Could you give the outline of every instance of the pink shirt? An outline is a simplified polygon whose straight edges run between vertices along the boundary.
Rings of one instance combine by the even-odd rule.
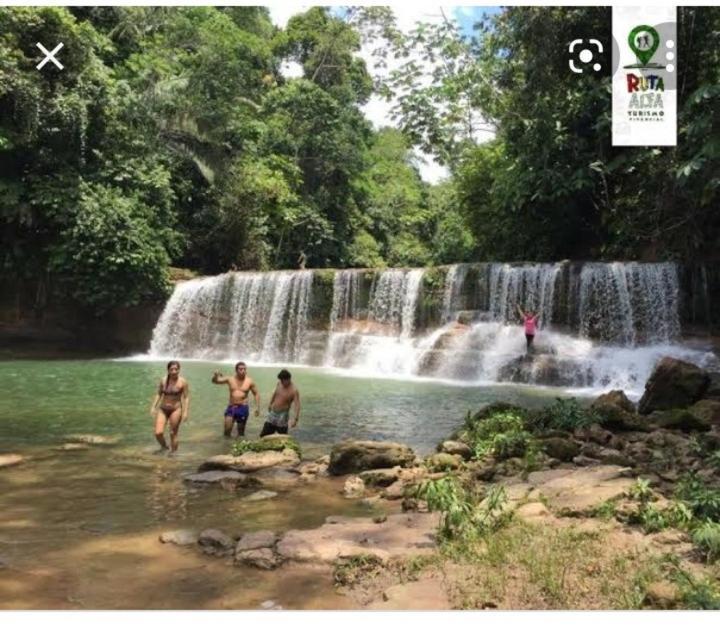
[[[526,315],[524,318],[524,328],[525,334],[530,335],[535,335],[536,331],[537,315],[533,316]]]

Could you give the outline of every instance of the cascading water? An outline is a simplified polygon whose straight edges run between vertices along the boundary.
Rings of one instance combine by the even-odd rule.
[[[562,263],[550,264],[461,264],[439,269],[354,269],[334,271],[332,284],[313,283],[313,271],[235,273],[178,284],[152,335],[151,355],[203,358],[243,358],[258,362],[297,362],[347,369],[360,375],[422,376],[474,383],[518,382],[568,387],[619,388],[638,395],[658,358],[667,354],[706,366],[718,366],[713,353],[681,345],[679,272],[675,264],[608,263]],[[533,354],[526,357],[524,336],[517,312],[517,306],[540,314],[540,325]]]
[[[246,273],[232,273],[180,283],[167,304],[153,333],[150,354],[156,356],[181,356],[191,358],[223,358],[240,357],[257,361],[303,361],[313,275],[311,271],[290,272]]]

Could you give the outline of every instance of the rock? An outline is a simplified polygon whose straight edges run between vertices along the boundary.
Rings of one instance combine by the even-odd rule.
[[[244,501],[253,502],[265,500],[273,498],[277,496],[277,492],[266,490],[260,490],[251,494],[244,498]]]
[[[376,610],[449,610],[453,609],[442,580],[438,577],[430,577],[391,586],[383,592],[382,601],[376,601],[368,605],[367,609]]]
[[[358,555],[373,555],[383,560],[433,553],[436,547],[435,535],[439,520],[439,513],[402,513],[388,516],[386,522],[376,523],[370,518],[348,518],[339,516],[327,519],[325,524],[313,530],[293,530],[286,532],[277,544],[276,549],[279,555],[286,560],[309,562],[333,563],[337,558]]]
[[[160,542],[165,543],[170,543],[182,546],[195,545],[198,541],[198,534],[194,531],[187,529],[179,529],[181,530],[168,531],[161,533],[159,537]]]
[[[651,429],[645,420],[633,412],[628,412],[624,407],[612,403],[606,400],[600,401],[601,395],[591,406],[592,411],[601,418],[603,426],[612,430],[621,431],[646,431]]]
[[[315,462],[319,465],[324,465],[329,466],[330,460],[330,455],[324,455],[315,460]]]
[[[673,609],[677,606],[680,596],[679,588],[674,583],[667,581],[658,581],[648,585],[645,594],[645,604],[656,609]]]
[[[319,473],[321,467],[320,464],[313,462],[305,462],[300,465],[296,470],[301,474],[314,475]]]
[[[635,406],[627,397],[623,390],[612,390],[597,397],[591,406],[591,408],[597,404],[601,406],[608,405],[612,405],[632,414],[636,411]]]
[[[119,437],[114,437],[102,435],[86,434],[73,434],[65,437],[68,442],[81,443],[92,445],[110,445],[115,444],[119,441]]]
[[[612,448],[602,448],[598,454],[598,458],[602,463],[610,465],[617,465],[623,467],[633,467],[634,463],[630,457]]]
[[[708,386],[703,397],[703,398],[708,399],[716,400],[720,401],[720,372],[708,372],[709,381]]]
[[[540,446],[545,453],[549,456],[564,462],[572,461],[574,457],[580,453],[580,446],[572,440],[556,437],[551,437],[540,440]]]
[[[14,466],[22,463],[25,459],[22,455],[16,454],[0,454],[0,468],[4,468]]]
[[[395,500],[402,499],[405,495],[405,490],[407,485],[403,480],[399,480],[384,489],[381,495],[388,500]]]
[[[401,507],[403,512],[412,511],[420,512],[425,513],[429,512],[428,506],[426,501],[411,497],[407,497],[403,499]]]
[[[254,473],[252,478],[264,487],[270,487],[274,489],[286,489],[295,486],[301,482],[301,475],[299,470],[293,468],[273,467],[269,467],[258,471]]]
[[[351,476],[344,482],[343,493],[344,497],[354,499],[363,497],[365,492],[365,484],[359,476]]]
[[[225,485],[246,486],[256,481],[241,472],[213,470],[204,472],[184,475],[183,480],[189,483],[201,485]]]
[[[472,457],[473,451],[468,445],[460,441],[445,440],[438,447],[439,452],[448,454],[461,456],[464,460],[468,460]]]
[[[260,608],[266,610],[271,610],[269,609],[277,610],[281,610],[284,608],[275,602],[276,601],[270,600],[266,600],[261,603]]]
[[[389,469],[380,469],[366,470],[359,473],[359,476],[367,486],[373,486],[386,487],[398,480],[401,468],[397,467]]]
[[[236,457],[231,455],[218,455],[214,456],[202,463],[198,469],[198,473],[211,470],[228,470],[246,473],[253,472],[263,469],[275,466],[282,466],[297,465],[299,462],[299,457],[296,451],[287,447],[283,451],[246,452],[241,455]]]
[[[458,469],[463,461],[462,457],[458,454],[453,455],[445,452],[441,452],[429,456],[425,461],[426,466],[433,471],[445,471]]]
[[[87,450],[91,449],[89,445],[82,443],[65,443],[60,446],[56,447],[55,450],[62,451],[70,451]]]
[[[360,502],[365,507],[373,508],[377,506],[381,499],[380,495],[374,495],[376,496],[371,496],[363,498]]]
[[[580,468],[546,470],[530,473],[526,484],[517,486],[519,491],[524,487],[531,487],[530,500],[544,496],[552,507],[568,514],[583,514],[605,501],[620,498],[632,485],[634,480],[630,469],[614,465],[597,465]]]
[[[697,402],[687,409],[692,414],[699,419],[706,425],[713,425],[720,426],[720,400],[704,399]]]
[[[282,559],[270,548],[260,548],[256,549],[242,551],[236,554],[235,559],[236,564],[243,564],[266,570],[272,570],[282,563]]]
[[[654,411],[688,407],[702,398],[710,383],[710,377],[708,373],[693,364],[683,361],[668,357],[664,357],[656,366],[646,384],[644,393],[638,405],[639,414],[647,415]]]
[[[487,482],[492,480],[497,472],[497,467],[495,463],[491,461],[480,461],[472,469],[472,474],[475,479]]]
[[[235,547],[236,554],[240,552],[262,548],[272,548],[278,540],[277,534],[272,531],[265,530],[253,532],[244,534],[238,541]]]
[[[531,522],[552,517],[551,513],[545,505],[539,502],[529,502],[518,507],[515,511],[515,515],[520,518]]]
[[[578,466],[583,467],[592,465],[596,465],[600,462],[597,459],[591,458],[585,455],[581,454],[573,458],[573,463]]]
[[[706,431],[710,430],[710,424],[687,409],[677,408],[659,411],[653,411],[649,416],[649,420],[656,426],[660,428],[673,429],[678,429],[687,432],[695,430],[702,431]]]
[[[235,543],[233,539],[221,531],[216,529],[206,529],[199,534],[198,543],[206,554],[213,554],[219,556],[233,553]]]
[[[598,424],[592,424],[589,426],[576,429],[574,432],[575,437],[583,441],[589,441],[599,445],[607,445],[611,440],[613,436],[613,433],[603,428]]]
[[[330,456],[329,472],[333,475],[339,475],[381,468],[391,468],[396,466],[405,467],[410,465],[415,459],[413,451],[406,445],[391,442],[347,440],[333,447]]]

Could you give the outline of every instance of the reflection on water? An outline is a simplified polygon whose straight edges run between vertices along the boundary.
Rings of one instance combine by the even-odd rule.
[[[192,384],[191,421],[181,427],[179,456],[154,455],[153,422],[147,412],[151,395],[165,365],[100,361],[29,362],[0,362],[0,379],[5,385],[0,401],[0,452],[20,452],[28,461],[0,471],[0,608],[255,608],[270,597],[287,608],[341,608],[349,603],[333,593],[330,573],[313,580],[304,572],[287,568],[271,573],[238,568],[192,550],[162,545],[156,540],[162,530],[219,528],[232,535],[260,529],[282,530],[319,526],[328,514],[369,515],[368,508],[341,497],[342,480],[329,479],[283,492],[270,501],[246,502],[242,499],[253,490],[194,487],[183,483],[182,475],[195,471],[203,458],[228,451],[230,443],[221,436],[227,389],[209,384],[214,364],[184,363],[183,374]],[[467,411],[495,398],[539,405],[552,398],[553,391],[532,394],[517,388],[462,388],[433,383],[344,378],[313,369],[292,369],[304,400],[300,426],[296,433],[307,459],[327,453],[330,444],[347,437],[398,440],[426,453],[461,423]],[[118,436],[118,443],[71,450],[60,449],[70,435],[79,433]],[[276,369],[250,369],[261,391],[263,409],[275,384]],[[264,419],[251,417],[248,434],[255,435]]]

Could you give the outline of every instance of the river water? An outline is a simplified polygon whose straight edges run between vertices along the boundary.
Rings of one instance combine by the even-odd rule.
[[[345,608],[350,602],[334,593],[329,572],[311,576],[307,569],[285,568],[272,572],[233,567],[221,559],[203,556],[197,550],[161,545],[157,537],[164,529],[217,527],[231,534],[267,528],[280,531],[319,526],[329,514],[370,515],[368,508],[341,497],[342,481],[330,478],[280,494],[274,500],[243,502],[250,490],[233,491],[189,486],[182,481],[182,474],[193,472],[206,456],[228,452],[230,443],[222,437],[222,413],[227,400],[227,388],[209,383],[215,368],[231,373],[228,364],[184,361],[181,372],[191,384],[191,420],[181,428],[180,455],[174,458],[154,454],[153,422],[148,413],[150,399],[166,366],[157,362],[99,360],[95,361],[0,361],[3,395],[0,399],[0,453],[16,452],[27,458],[22,465],[0,470],[0,608],[44,609],[185,608],[255,608],[268,599],[288,608]],[[293,377],[302,394],[303,410],[296,434],[306,459],[328,453],[330,445],[344,438],[389,439],[405,442],[423,455],[461,424],[466,413],[484,403],[499,399],[534,406],[549,403],[559,390],[513,386],[456,386],[436,381],[375,379],[344,376],[321,368],[293,368]],[[276,380],[277,367],[250,367],[265,407]],[[80,450],[59,449],[78,432],[117,438],[113,445],[96,445]],[[250,418],[247,434],[257,436],[264,416]]]

